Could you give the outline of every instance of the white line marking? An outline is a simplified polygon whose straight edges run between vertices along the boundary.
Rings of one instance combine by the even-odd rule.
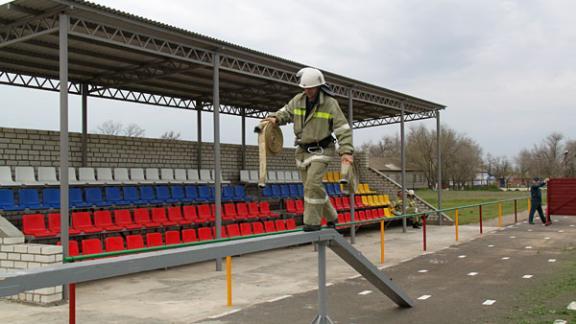
[[[533,230],[532,229],[528,229],[528,232],[532,232]]]
[[[527,224],[529,222],[527,221],[523,221],[524,224]]]
[[[208,317],[208,318],[212,319],[216,319],[222,317],[238,312],[242,309],[239,308],[237,309],[236,309],[229,311],[216,315]]]
[[[326,283],[326,287],[329,287],[334,285],[334,283],[330,282],[328,283]]]
[[[552,238],[548,237],[543,238],[546,240],[550,240]]]
[[[474,276],[478,275],[478,272],[471,272],[466,275],[470,276]]]
[[[424,269],[420,270],[417,271],[420,273],[425,273],[429,271],[425,269]]]
[[[548,259],[548,262],[552,263],[557,261],[555,260],[557,259]]]
[[[266,302],[270,302],[269,303],[275,302],[288,298],[292,297],[292,295],[285,295],[281,296],[271,299]]]
[[[495,300],[489,300],[489,299],[485,301],[481,304],[483,305],[487,305],[488,306],[492,305],[497,301]]]
[[[431,297],[431,295],[423,295],[417,298],[419,300],[425,300]]]
[[[571,223],[570,227],[575,227],[576,225],[572,224]]]
[[[359,274],[357,275],[356,275],[346,278],[349,279],[356,279],[362,276]]]
[[[367,295],[372,293],[372,291],[370,290],[365,290],[363,291],[358,293],[358,295]]]
[[[558,233],[563,233],[565,231],[563,230],[559,230]]]
[[[491,248],[495,246],[496,245],[491,244],[487,246]]]
[[[533,277],[533,275],[523,275],[522,278],[525,279],[529,279]]]
[[[511,258],[509,257],[503,257],[500,259],[504,260],[508,260]]]
[[[511,239],[515,239],[517,237],[515,236],[510,236]]]
[[[457,257],[462,259],[468,257],[465,255],[460,255]]]
[[[526,246],[525,249],[532,249],[532,246]]]
[[[568,310],[572,310],[576,311],[576,301],[572,301],[567,307]]]

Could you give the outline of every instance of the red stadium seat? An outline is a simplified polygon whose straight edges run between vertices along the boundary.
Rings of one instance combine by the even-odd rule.
[[[57,233],[52,232],[47,229],[45,221],[43,214],[29,214],[27,215],[23,215],[23,233],[26,235],[30,235],[35,237],[35,238],[55,236]]]
[[[276,228],[274,222],[272,221],[265,221],[264,224],[265,231],[268,233],[272,232],[276,232]]]
[[[286,205],[286,211],[291,214],[296,214],[298,213],[296,209],[295,201],[290,199],[288,199],[285,201]]]
[[[377,213],[377,218],[381,218],[385,217],[384,210],[384,208],[378,208],[376,209]]]
[[[148,228],[161,226],[161,224],[156,222],[153,222],[150,218],[150,214],[147,208],[138,208],[134,210],[134,222]]]
[[[98,227],[93,225],[90,213],[88,212],[72,212],[72,227],[77,230],[81,231],[84,233],[97,233],[103,231],[103,228]]]
[[[59,213],[52,213],[48,214],[48,230],[54,233],[59,234],[61,230],[61,217]],[[69,227],[69,235],[77,235],[81,233],[80,231],[75,229],[71,227]]]
[[[239,219],[248,219],[249,217],[248,207],[246,203],[237,203],[236,206],[237,211],[237,215]]]
[[[197,210],[195,205],[186,205],[188,206],[183,206],[183,217],[187,224],[193,224],[199,222],[198,217]]]
[[[275,221],[275,226],[277,231],[285,231],[286,229],[286,225],[284,221],[279,219]]]
[[[105,240],[105,248],[106,252],[119,251],[121,251],[125,249],[124,245],[124,241],[122,237],[118,236],[114,236],[116,237],[107,237]]]
[[[347,213],[344,213],[344,215],[346,222],[347,223],[351,222],[351,216],[349,212],[345,212]]]
[[[336,210],[340,211],[345,209],[343,205],[343,202],[341,197],[335,197],[334,201]]]
[[[172,207],[168,207],[168,220],[174,222],[179,225],[182,225],[188,223],[188,221],[184,219],[182,213],[182,209],[178,206],[174,206]]]
[[[296,210],[298,214],[303,214],[304,212],[304,204],[303,200],[296,200],[295,204],[296,206]]]
[[[288,230],[292,230],[296,229],[296,223],[295,219],[291,218],[286,220],[286,229]]]
[[[263,224],[260,222],[255,222],[251,225],[253,225],[253,233],[256,234],[261,234],[265,232]]]
[[[225,205],[224,203],[223,213],[222,215],[224,220],[233,220],[237,218],[238,217],[234,203],[226,203]]]
[[[130,210],[124,209],[122,210],[114,210],[114,212],[115,224],[118,226],[128,230],[137,229],[141,229],[143,226],[140,224],[136,224],[133,222]]]
[[[83,255],[87,255],[101,253],[103,252],[102,248],[102,244],[100,240],[95,238],[93,239],[88,239],[82,240],[82,253]]]
[[[366,215],[364,211],[360,211],[356,214],[358,215],[358,220],[362,221],[366,220]]]
[[[274,213],[270,210],[269,203],[265,201],[264,202],[260,202],[259,206],[260,210],[260,215],[263,216],[274,217],[278,217],[279,215],[275,213]]]
[[[198,238],[196,234],[196,230],[194,229],[186,229],[182,230],[182,240],[184,243],[193,242],[198,240]]]
[[[143,237],[140,235],[128,235],[126,239],[127,243],[127,249],[141,249],[145,247],[144,244]]]
[[[94,212],[94,222],[96,227],[99,227],[105,230],[110,231],[115,231],[122,230],[123,228],[117,225],[113,225],[112,219],[111,212],[107,210],[100,210]]]
[[[349,210],[351,208],[350,205],[350,201],[349,197],[345,196],[346,197],[342,197],[342,201],[343,209],[345,210]]]
[[[202,222],[207,222],[211,221],[211,210],[210,205],[206,204],[202,204],[198,206],[198,219]]]
[[[212,234],[212,229],[209,227],[200,227],[202,228],[198,228],[198,237],[200,241],[209,240],[213,240],[214,238]]]
[[[226,227],[224,226],[223,226],[221,228],[221,238],[225,238],[229,237],[227,235]],[[216,227],[212,227],[213,232],[213,236],[215,240],[217,238],[216,231]]]
[[[249,202],[248,205],[249,214],[251,218],[258,218],[261,216],[265,216],[261,214],[258,207],[258,203],[256,202]]]
[[[228,224],[230,225],[226,225],[226,231],[228,235],[229,238],[234,237],[242,235],[241,234],[238,224]]]
[[[241,223],[240,226],[240,231],[242,236],[251,235],[253,234],[252,227],[250,223]]]
[[[160,233],[147,233],[146,236],[147,247],[161,246],[163,245],[162,234]]]
[[[355,198],[355,206],[357,206],[359,208],[364,208],[365,206],[362,201],[362,196],[358,195],[356,195]]]
[[[177,223],[173,221],[168,220],[166,213],[166,209],[163,207],[155,207],[157,208],[152,208],[152,221],[155,222],[162,224],[164,226],[172,226],[177,225]]]
[[[171,231],[166,231],[165,235],[165,239],[166,245],[176,244],[180,244],[181,242],[180,235],[180,231],[173,230]]]
[[[69,243],[69,256],[76,256],[80,255],[78,242],[74,240],[70,240]],[[61,242],[59,240],[56,245],[61,246]]]
[[[338,223],[341,224],[346,223],[345,215],[343,213],[339,213],[338,216]]]

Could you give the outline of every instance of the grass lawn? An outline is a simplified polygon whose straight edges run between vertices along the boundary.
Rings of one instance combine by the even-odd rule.
[[[528,192],[510,192],[488,191],[442,191],[442,208],[451,208],[460,206],[478,204],[493,201],[517,198],[522,198],[517,202],[518,212],[527,210],[527,204]],[[478,223],[478,207],[459,210],[459,224]],[[416,193],[419,197],[425,200],[432,205],[437,207],[437,192],[430,190],[417,190]],[[498,207],[495,203],[494,205],[483,206],[483,218],[484,220],[498,217]],[[502,203],[503,215],[514,214],[514,202],[510,201]],[[446,213],[452,218],[454,218],[454,211],[450,211]],[[543,192],[543,200],[545,204],[545,192]]]

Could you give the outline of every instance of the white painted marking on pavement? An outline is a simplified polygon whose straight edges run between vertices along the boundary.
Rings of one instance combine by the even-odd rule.
[[[517,237],[515,236],[510,236],[511,239],[515,239]]]
[[[288,298],[292,297],[292,295],[285,295],[281,296],[271,299],[266,302],[270,302],[269,303],[275,302]]]
[[[572,301],[567,307],[568,310],[571,310],[576,311],[576,301]]]
[[[334,285],[334,283],[330,282],[328,283],[326,283],[326,287],[329,287]]]
[[[527,224],[529,222],[527,221],[523,221],[524,224]]]
[[[238,312],[242,309],[241,308],[237,308],[239,309],[236,309],[229,311],[216,315],[208,317],[208,318],[212,319],[216,319],[222,317]]]
[[[572,224],[571,223],[570,227],[575,227],[576,225]]]
[[[543,238],[546,240],[550,240],[552,238],[548,237]]]
[[[346,278],[349,279],[356,279],[362,276],[359,274],[357,275],[356,275]]]
[[[557,259],[548,259],[548,262],[552,263],[557,261],[555,260]]]
[[[478,272],[471,272],[466,275],[470,276],[474,276],[478,275]]]
[[[496,245],[491,244],[487,246],[491,248],[495,246]]]
[[[468,257],[465,255],[460,255],[457,257],[462,259]]]
[[[553,324],[567,324],[568,322],[566,320],[558,319],[554,321]]]
[[[431,295],[423,295],[417,298],[419,300],[425,300],[431,297]]]
[[[528,249],[532,249],[532,246],[527,246],[524,248]]]
[[[508,260],[511,258],[509,257],[503,257],[500,259],[504,260]]]
[[[559,230],[558,233],[563,233],[565,231],[563,230]]]
[[[528,232],[532,232],[533,230],[532,229],[528,229]]]
[[[367,295],[372,293],[372,290],[365,290],[363,291],[358,293],[358,295]]]
[[[425,273],[429,271],[425,269],[424,269],[420,270],[417,271],[420,273]]]
[[[489,300],[489,299],[485,301],[481,304],[484,305],[490,306],[492,305],[497,301],[495,300]]]
[[[523,275],[522,278],[525,279],[529,279],[533,277],[533,275]]]

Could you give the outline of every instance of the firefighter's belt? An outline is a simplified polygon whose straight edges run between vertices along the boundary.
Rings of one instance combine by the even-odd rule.
[[[258,183],[259,187],[265,187],[265,184],[267,172],[267,155],[275,155],[281,152],[283,148],[283,136],[280,128],[275,124],[267,122],[261,122],[259,126],[257,126],[255,130],[258,134],[259,156],[259,179]]]

